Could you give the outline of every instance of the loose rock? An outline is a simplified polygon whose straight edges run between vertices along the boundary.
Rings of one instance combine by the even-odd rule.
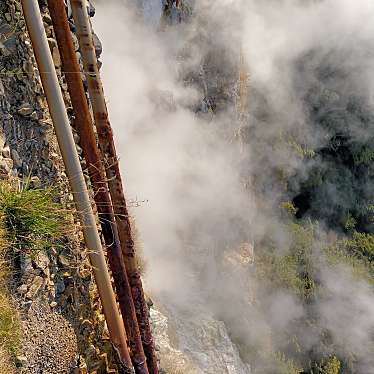
[[[21,286],[17,288],[17,292],[21,295],[25,295],[23,294],[27,293],[28,289],[28,286],[25,284],[22,284]]]
[[[13,160],[8,158],[2,158],[4,159],[0,160],[0,174],[3,175],[9,175],[13,167]]]
[[[61,61],[60,55],[57,47],[54,47],[52,51],[52,56],[54,64],[56,68],[60,68],[62,64]]]
[[[10,158],[10,150],[9,146],[5,146],[2,150],[2,156],[5,158]]]
[[[43,286],[44,282],[43,278],[39,276],[35,276],[34,280],[29,289],[29,290],[26,295],[27,298],[33,300],[36,296],[41,288]]]
[[[32,106],[28,103],[24,103],[19,107],[18,112],[19,114],[26,117],[32,114],[33,110]]]
[[[16,356],[16,366],[18,367],[22,367],[26,366],[27,362],[28,362],[26,357],[24,356]]]
[[[18,153],[15,149],[12,149],[11,152],[11,157],[13,161],[13,166],[17,168],[23,167],[22,166],[22,161]]]

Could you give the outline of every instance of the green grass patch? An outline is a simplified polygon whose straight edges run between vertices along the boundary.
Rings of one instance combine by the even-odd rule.
[[[23,189],[17,189],[5,183],[0,183],[0,213],[3,217],[3,220],[6,231],[6,237],[8,244],[8,248],[14,252],[21,252],[26,254],[33,255],[42,250],[47,250],[59,240],[63,238],[67,233],[67,212],[63,209],[62,205],[56,202],[56,193],[52,188],[42,189],[29,189],[27,184]]]
[[[16,187],[7,182],[0,182],[0,189],[0,372],[14,373],[14,360],[20,346],[21,334],[21,328],[20,321],[7,288],[9,262],[20,254],[31,257],[35,256],[41,251],[47,251],[51,248],[61,245],[63,238],[69,233],[67,222],[68,213],[58,201],[56,192],[53,188],[39,189],[30,189],[28,183],[24,183],[22,188]]]

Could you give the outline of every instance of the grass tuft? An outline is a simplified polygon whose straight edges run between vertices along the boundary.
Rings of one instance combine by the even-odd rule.
[[[28,186],[21,189],[17,189],[6,183],[0,183],[0,214],[3,218],[4,225],[6,230],[6,239],[8,243],[8,248],[17,253],[21,252],[25,254],[33,255],[42,250],[48,250],[57,240],[62,238],[66,232],[67,213],[60,204],[55,202],[55,192],[52,188],[46,189],[28,189]]]
[[[134,216],[130,216],[130,222],[132,235],[134,242],[136,260],[138,269],[141,275],[145,275],[147,268],[147,263],[144,256],[143,249],[143,244],[141,240],[139,231],[136,224]]]
[[[8,269],[6,259],[5,261],[6,251],[8,246],[4,224],[4,215],[0,212],[0,372],[12,374],[15,373],[14,360],[20,345],[20,324],[19,319],[11,300],[6,284],[6,278],[8,274]]]
[[[0,182],[0,373],[14,373],[14,362],[20,345],[21,335],[21,328],[20,321],[7,287],[9,278],[8,273],[8,261],[21,254],[25,256],[35,256],[41,251],[46,251],[59,244],[68,232],[67,220],[68,214],[56,200],[56,193],[52,188],[42,189],[30,189],[27,182],[20,187],[16,187],[8,182]]]

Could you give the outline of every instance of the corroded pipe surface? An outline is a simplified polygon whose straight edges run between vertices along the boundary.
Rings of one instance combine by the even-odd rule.
[[[22,0],[22,5],[27,26],[32,43],[42,82],[59,145],[80,219],[94,274],[111,338],[123,362],[130,361],[124,326],[119,314],[100,239],[80,163],[59,84],[54,66],[37,0]]]
[[[67,19],[63,0],[48,0],[48,4],[60,53],[75,117],[74,125],[80,137],[80,142],[87,164],[95,196],[95,200],[101,223],[104,239],[108,249],[108,259],[113,276],[122,315],[125,325],[133,359],[137,373],[148,374],[134,304],[121,249],[118,231],[108,188],[101,154],[98,148],[84,88],[80,75],[80,67],[76,55]],[[125,364],[132,368],[131,360]]]
[[[94,114],[100,147],[104,155],[106,162],[106,171],[110,193],[113,205],[128,276],[132,291],[138,322],[140,328],[143,344],[144,351],[147,359],[147,363],[150,374],[158,374],[157,362],[152,334],[149,321],[148,308],[146,304],[141,280],[136,261],[135,255],[134,242],[132,236],[129,215],[122,185],[121,176],[111,126],[109,120],[102,84],[99,72],[93,43],[91,27],[87,14],[86,2],[83,0],[71,0],[73,16],[76,28],[82,56],[85,73],[87,78],[89,94]]]

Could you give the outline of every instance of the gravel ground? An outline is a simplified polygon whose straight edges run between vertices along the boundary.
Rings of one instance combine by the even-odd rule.
[[[24,356],[26,360],[20,372],[30,374],[65,374],[70,373],[72,368],[76,367],[77,353],[78,349],[76,336],[74,330],[67,320],[62,316],[54,312],[45,300],[40,299],[35,301],[24,315],[22,319],[22,323],[24,338]]]

